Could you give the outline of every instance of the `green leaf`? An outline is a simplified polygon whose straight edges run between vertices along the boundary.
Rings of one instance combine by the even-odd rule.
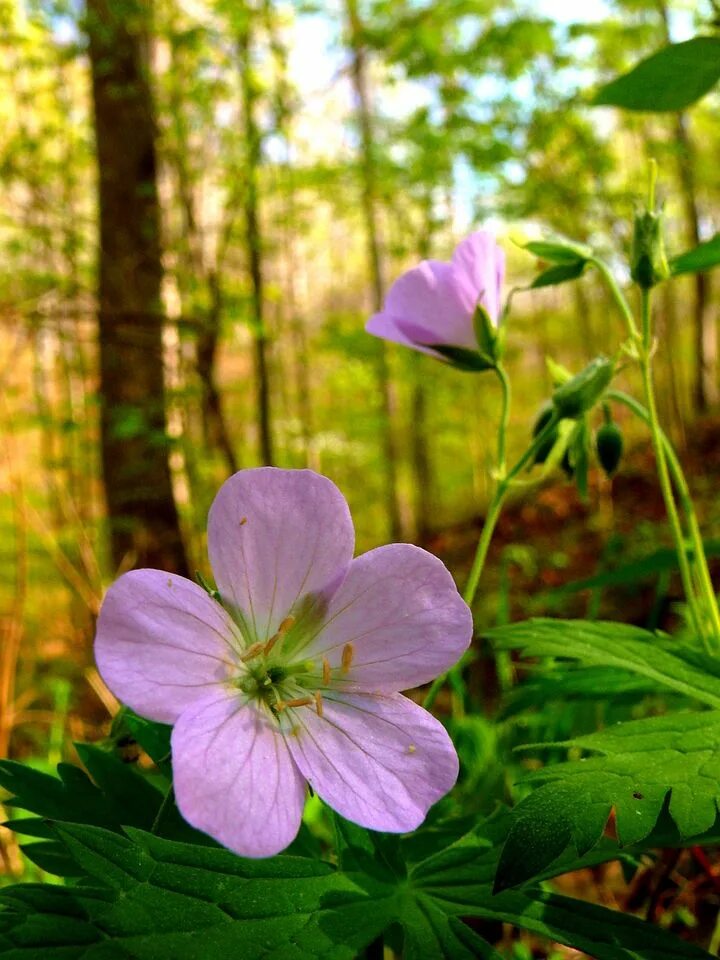
[[[553,238],[541,241],[532,241],[523,245],[523,249],[533,254],[540,259],[559,264],[572,265],[578,262],[583,263],[593,256],[593,251],[589,246],[561,238]]]
[[[525,657],[554,657],[578,661],[584,665],[612,667],[651,679],[661,687],[667,688],[716,708],[720,708],[720,678],[717,661],[689,652],[666,638],[634,626],[611,622],[537,618],[488,630],[485,635],[500,649],[520,649]]]
[[[702,36],[679,43],[668,45],[639,63],[627,73],[601,88],[592,100],[592,105],[610,105],[632,110],[655,112],[683,110],[709,92],[720,78],[720,37]]]
[[[684,841],[703,834],[715,826],[720,798],[720,711],[693,713],[681,713],[627,722],[596,733],[571,739],[566,745],[603,754],[598,756],[550,766],[525,778],[525,782],[542,784],[518,804],[500,859],[496,884],[497,890],[528,881],[537,876],[572,843],[581,857],[599,841],[612,808],[615,812],[619,842],[623,846],[640,844],[649,838],[667,802],[669,815]]]
[[[550,267],[543,271],[535,277],[531,284],[531,288],[538,288],[561,284],[576,279],[582,275],[586,265],[586,261],[581,260],[578,260],[567,263],[563,263]]]
[[[692,249],[671,259],[670,268],[672,275],[677,275],[702,272],[720,264],[720,233],[718,233],[709,240],[700,244]]]

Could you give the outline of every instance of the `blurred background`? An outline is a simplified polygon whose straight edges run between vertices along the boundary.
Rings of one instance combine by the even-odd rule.
[[[447,259],[461,236],[481,225],[495,230],[508,256],[508,289],[529,284],[538,264],[515,244],[550,230],[596,245],[625,277],[634,206],[645,190],[648,157],[657,158],[671,253],[687,249],[718,231],[720,203],[718,95],[711,94],[685,114],[635,115],[587,106],[594,88],[669,41],[691,37],[718,16],[710,3],[675,0],[332,0],[306,4],[263,0],[88,0],[87,8],[73,2],[0,0],[0,608],[0,753],[46,767],[72,755],[71,741],[103,737],[116,706],[92,665],[94,623],[104,588],[121,570],[143,565],[209,576],[204,541],[207,510],[221,482],[235,469],[266,463],[319,470],[335,480],[350,501],[361,551],[391,539],[417,541],[443,557],[461,582],[470,563],[487,495],[500,398],[494,377],[464,374],[364,334],[364,325],[395,276],[424,257]],[[648,443],[618,410],[629,453],[612,483],[595,472],[587,503],[562,474],[516,498],[501,521],[476,613],[483,622],[536,613],[617,615],[640,623],[665,624],[678,597]],[[702,274],[665,285],[657,295],[659,398],[663,420],[684,454],[708,538],[719,530],[718,279]],[[623,329],[596,275],[576,284],[513,296],[507,359],[514,386],[510,454],[524,450],[538,409],[551,390],[546,355],[576,371],[598,353],[617,350]],[[1,830],[5,876],[21,870],[10,836]],[[474,682],[491,705],[495,682],[480,670]],[[621,376],[622,387],[635,392],[634,374]]]

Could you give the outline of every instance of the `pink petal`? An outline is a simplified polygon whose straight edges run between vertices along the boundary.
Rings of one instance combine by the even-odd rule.
[[[288,745],[299,769],[322,799],[344,817],[370,829],[393,832],[410,832],[422,823],[429,808],[452,788],[458,775],[458,760],[451,740],[439,721],[413,702],[398,694],[384,696],[332,694],[325,698],[322,718],[307,707],[293,710],[293,719],[298,726],[296,736],[288,736]]]
[[[466,304],[471,303],[473,312],[479,297],[492,320],[497,323],[500,311],[502,290],[505,270],[505,257],[504,252],[490,232],[482,230],[472,233],[457,246],[453,254],[452,265],[456,284]]]
[[[459,594],[450,573],[439,559],[426,551],[408,544],[394,544],[375,549],[353,560],[345,580],[333,597],[328,608],[326,624],[302,652],[307,657],[326,657],[333,669],[334,683],[341,683],[349,689],[379,693],[403,690],[428,682],[451,667],[468,647],[472,637],[473,626],[471,612]],[[341,673],[342,651],[347,642],[353,644],[352,666],[345,674]]]
[[[468,298],[465,285],[457,281],[453,265],[439,261],[422,261],[418,266],[402,275],[392,286],[386,298],[384,312],[392,317],[396,323],[414,324],[428,331],[428,339],[424,341],[425,346],[433,343],[459,346],[475,350],[477,346],[472,317],[479,290],[473,298]]]
[[[222,486],[211,507],[208,526],[208,549],[218,588],[225,605],[231,607],[252,641],[264,641],[274,634],[286,616],[309,617],[309,607],[319,608],[344,577],[353,554],[354,532],[347,503],[337,487],[327,478],[308,470],[285,470],[266,467],[238,472]]]
[[[237,628],[225,610],[198,585],[180,576],[150,569],[130,571],[118,579],[108,590],[99,615],[95,644],[95,657],[100,674],[110,689],[119,699],[141,715],[160,722],[173,723],[185,708],[207,694],[208,689],[223,681],[233,665],[233,646],[238,649],[241,643]]]
[[[299,829],[305,797],[305,784],[274,721],[254,706],[243,703],[240,697],[223,693],[192,706],[184,712],[174,727],[171,740],[174,789],[179,810],[189,823],[240,855],[250,857],[265,857],[277,854],[292,842]]]
[[[367,332],[380,338],[407,346],[429,355],[440,358],[436,352],[409,338],[400,326],[402,319],[396,323],[396,318],[386,313],[382,312],[373,315],[367,323],[365,328]]]

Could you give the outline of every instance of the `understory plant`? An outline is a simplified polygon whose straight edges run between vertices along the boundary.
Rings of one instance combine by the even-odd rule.
[[[628,883],[657,851],[720,844],[720,616],[698,521],[682,465],[659,421],[654,386],[653,290],[677,273],[712,266],[706,249],[667,259],[653,176],[646,207],[636,218],[629,291],[622,288],[623,264],[612,267],[592,248],[558,237],[526,244],[541,266],[531,288],[581,281],[586,273],[599,271],[617,307],[617,322],[608,325],[608,352],[575,373],[551,362],[554,388],[518,460],[507,461],[512,381],[503,360],[512,329],[508,298],[503,306],[504,254],[487,231],[473,233],[458,246],[450,262],[425,261],[397,280],[367,331],[418,351],[417,363],[447,363],[464,375],[497,378],[502,397],[491,497],[468,579],[460,594],[441,560],[409,544],[386,545],[353,559],[353,527],[345,499],[331,481],[312,472],[262,468],[238,472],[220,489],[209,515],[209,567],[196,583],[155,569],[126,572],[107,592],[97,625],[96,658],[101,676],[123,705],[105,742],[76,745],[80,765],[60,763],[55,777],[18,762],[0,761],[0,781],[26,856],[49,876],[46,882],[18,884],[0,890],[0,953],[9,960],[252,958],[492,958],[529,956],[502,936],[502,924],[603,960],[679,960],[709,956],[705,949],[647,920],[556,892],[554,877],[618,861]],[[496,523],[509,496],[563,468],[584,494],[594,458],[609,475],[621,468],[623,441],[613,412],[628,409],[648,428],[684,595],[679,629],[672,635],[619,622],[537,619],[494,626],[471,618]],[[492,717],[469,689],[466,672],[478,650],[489,641],[506,697]],[[616,376],[630,366],[639,370],[642,397],[618,390]],[[534,665],[526,682],[514,683],[511,658]],[[574,725],[578,705],[592,707],[593,727]],[[705,946],[716,952],[718,933]]]

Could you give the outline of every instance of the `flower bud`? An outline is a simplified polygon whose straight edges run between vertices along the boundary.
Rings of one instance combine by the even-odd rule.
[[[598,461],[609,478],[615,472],[620,462],[623,451],[623,438],[620,429],[615,422],[610,421],[603,424],[597,431],[595,444]]]
[[[670,270],[665,251],[663,232],[663,212],[653,212],[649,210],[635,216],[631,270],[632,279],[643,289],[648,289],[670,277]]]
[[[548,424],[554,412],[552,403],[547,402],[541,409],[536,419],[532,432],[533,438],[536,438],[545,428]],[[534,464],[540,464],[545,463],[556,442],[558,433],[556,428],[545,440],[535,453]]]
[[[586,368],[556,389],[552,397],[552,401],[560,418],[576,419],[595,405],[611,382],[614,371],[614,363],[606,357],[597,357]]]

